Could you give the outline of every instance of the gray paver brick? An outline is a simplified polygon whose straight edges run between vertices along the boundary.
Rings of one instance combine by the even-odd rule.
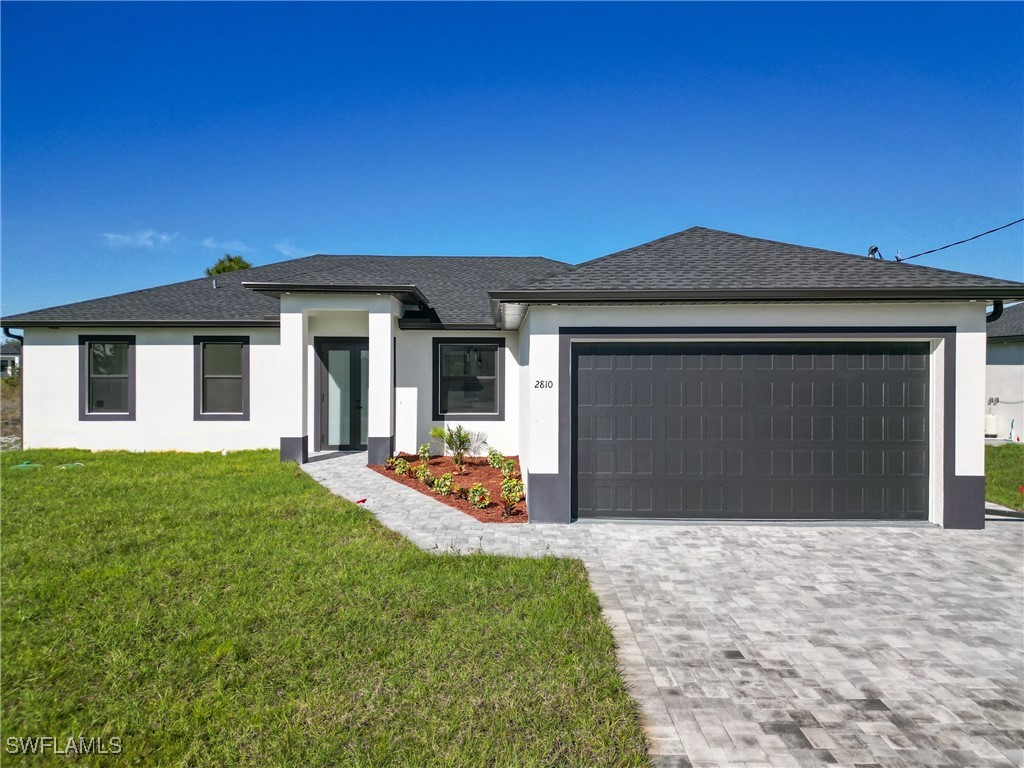
[[[365,505],[381,522],[427,550],[538,556],[548,554],[582,559],[617,643],[618,657],[631,691],[640,704],[658,768],[761,765],[783,768],[830,765],[1021,767],[1024,722],[1024,522],[993,522],[983,531],[944,530],[934,527],[644,524],[486,525],[366,468],[364,452],[313,462],[302,467],[327,488],[349,499],[367,498]]]

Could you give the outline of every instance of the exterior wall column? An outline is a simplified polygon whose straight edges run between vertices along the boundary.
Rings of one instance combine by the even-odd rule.
[[[393,454],[395,434],[394,423],[394,316],[389,306],[388,311],[370,311],[369,316],[369,331],[368,420],[368,464],[383,464],[386,459]]]
[[[944,490],[941,525],[945,528],[966,529],[983,529],[985,525],[985,466],[984,441],[986,328],[984,302],[962,305],[970,317],[958,321],[955,337],[955,350],[947,350],[953,370],[952,380],[947,379],[947,386],[954,391],[946,394],[946,435],[952,433],[955,444],[946,447]]]
[[[281,298],[280,321],[281,371],[281,420],[280,457],[282,461],[293,461],[304,463],[309,456],[307,387],[308,322],[301,303],[284,294]]]

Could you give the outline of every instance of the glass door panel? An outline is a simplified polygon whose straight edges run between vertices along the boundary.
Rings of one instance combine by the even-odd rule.
[[[368,349],[359,349],[359,405],[359,445],[368,445],[368,370],[369,366]]]
[[[316,442],[318,450],[357,449],[365,448],[367,444],[368,358],[368,340],[358,338],[334,339],[316,338],[315,345],[319,366],[318,391],[316,421],[320,427]]]
[[[328,349],[327,354],[327,396],[326,400],[327,414],[326,418],[327,426],[326,442],[330,445],[341,445],[350,443],[352,408],[350,393],[352,351],[348,349]]]

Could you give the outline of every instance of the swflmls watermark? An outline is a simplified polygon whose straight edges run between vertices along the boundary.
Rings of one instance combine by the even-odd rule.
[[[28,737],[8,737],[5,741],[5,751],[9,754],[35,754],[76,755],[116,755],[122,753],[122,739],[118,737],[96,737],[72,736],[67,738],[51,736],[30,736]]]

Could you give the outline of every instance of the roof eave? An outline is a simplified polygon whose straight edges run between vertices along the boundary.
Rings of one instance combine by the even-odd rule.
[[[123,320],[83,320],[61,319],[21,319],[13,317],[11,318],[0,318],[0,326],[14,328],[47,327],[55,328],[66,327],[197,327],[277,327],[281,324],[278,318],[254,320],[239,319],[223,320],[205,320],[201,319],[179,320]]]
[[[835,300],[894,301],[927,299],[936,300],[1009,300],[1024,299],[1024,283],[1017,287],[984,286],[956,288],[841,288],[783,289],[620,290],[505,290],[488,292],[494,302],[514,302],[537,303],[563,302],[568,303],[594,301],[610,302],[677,301],[784,301]]]
[[[407,320],[399,318],[398,323],[399,329],[406,331],[429,330],[472,331],[489,331],[500,330],[495,324],[481,323],[461,323],[429,322],[414,320]]]
[[[364,285],[342,284],[296,283],[262,282],[248,282],[242,281],[242,287],[255,292],[268,294],[279,298],[282,293],[361,293],[384,294],[392,295],[405,303],[413,302],[426,306],[430,303],[415,285]]]

